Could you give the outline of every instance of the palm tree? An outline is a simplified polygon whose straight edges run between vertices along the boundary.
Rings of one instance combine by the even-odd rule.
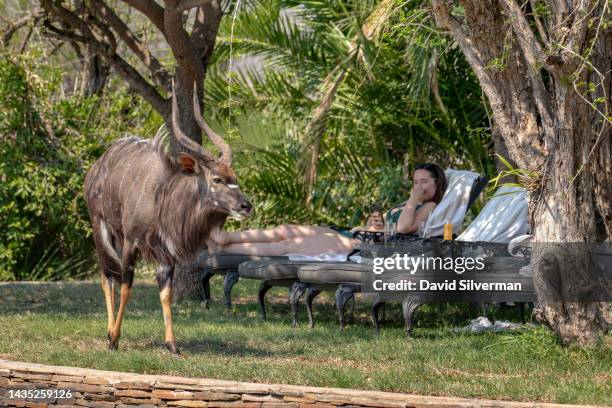
[[[259,186],[258,191],[273,195],[281,218],[289,217],[294,220],[349,222],[354,210],[354,198],[367,196],[371,199],[360,202],[359,209],[364,209],[375,200],[398,200],[406,186],[401,177],[401,168],[426,159],[487,172],[491,170],[486,144],[489,140],[488,121],[478,85],[458,50],[434,28],[422,1],[347,1],[320,0],[306,1],[274,0],[250,3],[224,22],[220,28],[217,46],[207,81],[208,106],[222,107],[216,112],[232,128],[257,112],[256,117],[268,124],[275,123],[273,135],[267,135],[267,152],[249,158],[249,183]],[[240,142],[250,141],[251,126],[242,126]],[[306,203],[296,210],[296,202]],[[381,187],[381,177],[386,184]]]

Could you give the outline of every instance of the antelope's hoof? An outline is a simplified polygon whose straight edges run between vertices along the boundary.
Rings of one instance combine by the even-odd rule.
[[[176,342],[174,341],[166,341],[165,344],[166,348],[173,354],[177,356],[178,356],[181,354],[179,350],[176,345]]]
[[[108,346],[110,350],[117,350],[118,348],[119,338],[117,338],[113,340],[111,335],[110,332],[106,334],[109,342],[109,344]]]

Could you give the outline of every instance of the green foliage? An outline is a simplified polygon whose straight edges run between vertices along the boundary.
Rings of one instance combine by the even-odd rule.
[[[388,208],[406,199],[411,186],[410,173],[415,164],[430,160],[447,167],[468,168],[492,176],[493,166],[487,146],[490,138],[489,125],[480,87],[459,49],[435,28],[424,0],[396,1],[389,17],[381,23],[374,18],[378,35],[366,39],[362,28],[380,1],[292,0],[243,1],[234,23],[233,12],[223,19],[205,82],[205,115],[215,129],[226,137],[235,150],[235,167],[242,186],[256,206],[255,216],[241,223],[230,221],[229,228],[269,227],[282,223],[360,225],[374,203]],[[27,51],[18,58],[7,53],[0,55],[0,181],[0,280],[27,279],[57,279],[84,274],[94,262],[89,222],[82,196],[82,180],[87,169],[104,151],[109,143],[127,133],[151,136],[162,121],[140,98],[127,91],[121,78],[113,77],[101,96],[84,98],[70,92],[79,76],[65,59],[50,58],[44,44],[32,40]],[[308,201],[298,168],[302,160],[304,131],[321,99],[326,85],[345,72],[325,121],[318,160],[317,182]]]
[[[35,49],[29,53],[17,58],[5,53],[0,55],[0,124],[0,236],[0,280],[56,280],[81,276],[90,270],[94,259],[89,220],[82,194],[83,178],[88,168],[104,151],[107,143],[117,137],[130,121],[144,113],[126,92],[112,94],[112,100],[98,97],[83,98],[78,96],[57,97],[61,94],[62,71],[56,67],[42,63],[41,54]]]
[[[245,190],[257,204],[255,216],[239,227],[265,227],[282,222],[327,223],[359,225],[373,203],[388,207],[404,200],[410,188],[409,174],[402,174],[419,162],[434,161],[444,166],[473,169],[489,176],[493,174],[493,165],[486,146],[490,138],[486,112],[478,83],[459,49],[437,31],[423,1],[397,1],[390,17],[380,28],[382,34],[368,41],[362,34],[362,26],[379,2],[319,0],[309,1],[274,0],[256,1],[236,13],[235,25],[230,17],[223,20],[206,85],[207,116],[216,116],[236,147],[241,146],[244,159],[236,166]],[[318,163],[317,180],[308,204],[298,169],[305,128],[321,99],[325,83],[334,80],[342,70],[347,70],[325,120]],[[262,121],[270,126],[265,145],[260,144],[262,127],[254,125]],[[349,52],[351,42],[357,45],[358,58]],[[262,70],[244,61],[261,61]],[[433,84],[437,85],[439,101],[434,100]],[[227,75],[231,51],[233,72]],[[255,126],[243,126],[246,120]]]

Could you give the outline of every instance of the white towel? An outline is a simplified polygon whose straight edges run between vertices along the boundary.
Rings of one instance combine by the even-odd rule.
[[[285,256],[289,257],[289,260],[294,261],[314,261],[337,262],[335,261],[343,262],[347,260],[348,253],[323,253],[316,255],[309,255],[294,253],[289,253],[284,255]]]
[[[512,186],[502,186],[498,190],[468,227],[456,240],[467,241],[510,242],[512,239],[528,233],[528,213],[526,192],[523,188]]]
[[[480,176],[476,173],[471,171],[461,170],[447,169],[445,173],[447,180],[447,187],[444,196],[440,202],[432,212],[425,227],[427,232],[433,237],[443,235],[444,224],[449,220],[453,225],[453,232],[459,232],[466,213],[474,181]]]

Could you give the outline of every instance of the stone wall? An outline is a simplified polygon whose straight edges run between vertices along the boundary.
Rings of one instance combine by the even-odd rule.
[[[539,407],[546,408],[571,407],[566,405],[494,401],[422,396],[394,393],[345,389],[311,387],[273,384],[275,385],[157,375],[146,375],[16,362],[0,359],[0,406],[45,407],[49,405],[114,408],[153,407],[157,406],[176,407],[196,407],[289,408],[321,408],[340,407],[349,408],[386,407],[427,407],[431,408],[460,407]],[[9,398],[9,390],[29,390],[44,389],[71,390],[72,396],[67,399],[25,399]]]

